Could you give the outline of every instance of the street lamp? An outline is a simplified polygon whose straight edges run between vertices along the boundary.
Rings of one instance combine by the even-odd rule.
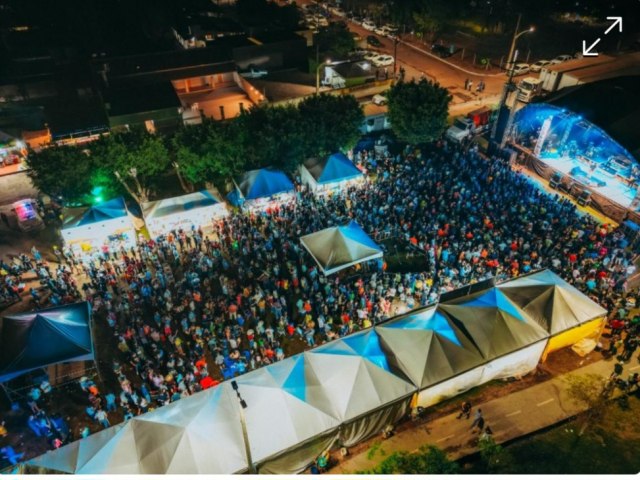
[[[315,93],[317,96],[319,92],[320,80],[320,69],[325,66],[330,65],[331,65],[331,61],[332,60],[328,59],[327,60],[319,64],[316,70],[316,89]]]
[[[536,27],[532,26],[525,30],[519,32],[520,23],[522,14],[518,14],[517,23],[507,59],[507,63],[508,81],[505,83],[498,109],[498,117],[493,126],[491,137],[494,141],[497,133],[498,124],[500,123],[500,117],[505,104],[508,93],[512,88],[513,82],[513,76],[515,69],[515,61],[514,56],[516,43],[518,38],[525,34],[534,32]],[[506,131],[503,133],[503,137]]]
[[[249,474],[257,474],[255,467],[252,461],[251,453],[245,416],[244,411],[247,407],[246,401],[242,398],[238,388],[238,383],[234,380],[230,382],[233,389],[236,393],[240,406],[240,418],[244,442],[245,448],[246,457],[249,469]]]

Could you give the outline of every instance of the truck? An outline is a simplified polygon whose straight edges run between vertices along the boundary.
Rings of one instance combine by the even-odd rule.
[[[542,68],[540,74],[539,78],[542,82],[542,89],[547,92],[552,93],[566,86],[562,81],[563,77],[573,72],[576,72],[596,66],[613,62],[615,58],[605,55],[600,55],[597,57],[590,57],[571,60],[561,63],[547,66]]]
[[[459,143],[472,138],[476,135],[482,133],[488,128],[491,114],[491,110],[487,107],[483,107],[469,113],[465,116],[456,117],[451,125],[446,132],[446,138],[454,142]]]
[[[518,87],[517,99],[523,102],[528,103],[542,94],[542,80],[534,77],[527,77],[519,82]]]

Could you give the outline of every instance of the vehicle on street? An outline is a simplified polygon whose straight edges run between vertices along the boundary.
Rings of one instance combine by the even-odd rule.
[[[566,61],[573,59],[573,56],[565,54],[564,55],[560,55],[551,60],[550,64],[553,65],[565,62]]]
[[[374,63],[374,60],[378,58],[380,55],[379,53],[372,51],[366,51],[368,52],[364,54],[363,58],[373,63]]]
[[[389,102],[388,101],[387,97],[381,94],[377,94],[372,97],[372,102],[376,105],[381,106],[385,105]]]
[[[268,71],[267,70],[263,70],[251,68],[251,69],[245,72],[241,72],[240,75],[246,78],[261,78],[268,75]]]
[[[525,63],[518,63],[512,66],[512,68],[508,68],[506,72],[507,75],[511,75],[516,76],[523,75],[527,73],[529,73],[530,69],[529,65]]]
[[[468,139],[472,139],[474,136],[487,130],[489,126],[489,122],[491,114],[491,110],[486,107],[482,107],[471,112],[465,117],[456,117],[452,125],[446,132],[446,137],[453,142],[460,143]]]
[[[530,65],[530,72],[536,73],[541,71],[542,69],[543,68],[550,64],[550,60],[540,60]]]
[[[380,26],[374,29],[374,33],[378,35],[384,36],[386,31],[386,30],[382,29],[384,28]]]
[[[379,48],[383,46],[379,39],[375,36],[374,35],[370,35],[366,37],[367,43],[367,44],[374,47]]]
[[[451,56],[451,54],[450,49],[443,45],[437,44],[433,44],[431,48],[432,52],[437,55],[441,58],[446,58]]]
[[[335,7],[330,9],[330,12],[337,16],[341,17],[345,17],[346,16],[346,12],[341,8],[339,7]]]
[[[518,90],[517,99],[523,102],[528,103],[542,94],[542,86],[543,82],[541,79],[533,77],[527,77],[519,82],[518,86]]]
[[[389,66],[393,64],[394,62],[394,57],[390,55],[382,54],[372,60],[372,63],[377,67]]]
[[[373,21],[366,19],[362,22],[362,27],[366,30],[370,31],[374,31],[376,29],[376,25]]]
[[[398,30],[395,26],[388,24],[380,28],[380,32],[379,34],[390,38],[394,38],[397,36]],[[375,32],[378,33],[378,31]]]

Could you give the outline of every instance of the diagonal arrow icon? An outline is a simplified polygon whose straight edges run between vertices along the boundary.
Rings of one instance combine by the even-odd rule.
[[[609,33],[612,29],[616,27],[616,24],[619,28],[618,29],[621,34],[623,30],[622,27],[623,27],[622,22],[622,17],[607,17],[607,20],[614,20],[614,21],[605,32],[605,35]]]
[[[594,52],[590,51],[601,41],[601,38],[598,38],[591,46],[587,48],[586,46],[586,42],[587,41],[583,40],[583,55],[584,57],[589,56],[598,56],[598,52]]]

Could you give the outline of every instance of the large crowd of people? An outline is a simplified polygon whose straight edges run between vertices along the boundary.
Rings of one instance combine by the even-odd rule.
[[[486,158],[473,149],[465,150],[443,143],[419,151],[408,147],[396,155],[359,152],[354,159],[369,171],[367,181],[334,194],[317,196],[300,186],[293,201],[264,210],[236,212],[205,230],[195,228],[172,232],[153,240],[141,239],[132,250],[105,251],[89,263],[76,257],[69,251],[57,252],[58,268],[38,267],[33,253],[1,266],[7,273],[3,292],[9,297],[19,295],[14,288],[23,269],[35,269],[54,304],[73,301],[82,296],[92,303],[96,323],[114,339],[113,381],[98,386],[89,378],[83,378],[80,385],[87,398],[86,419],[75,437],[172,402],[247,371],[282,359],[287,355],[373,325],[401,311],[435,302],[441,293],[491,277],[506,279],[547,266],[606,307],[612,314],[616,342],[624,337],[622,351],[637,343],[640,318],[628,315],[639,293],[627,287],[627,279],[635,272],[634,259],[623,232],[578,211],[570,201],[544,192],[541,187],[499,157]],[[375,263],[325,277],[300,243],[298,237],[353,219],[375,239],[392,238],[426,258],[424,272],[390,273],[384,264]],[[56,447],[75,436],[67,431],[64,435],[53,435]],[[35,419],[42,416],[37,399],[29,404]],[[33,297],[36,307],[43,302]]]

